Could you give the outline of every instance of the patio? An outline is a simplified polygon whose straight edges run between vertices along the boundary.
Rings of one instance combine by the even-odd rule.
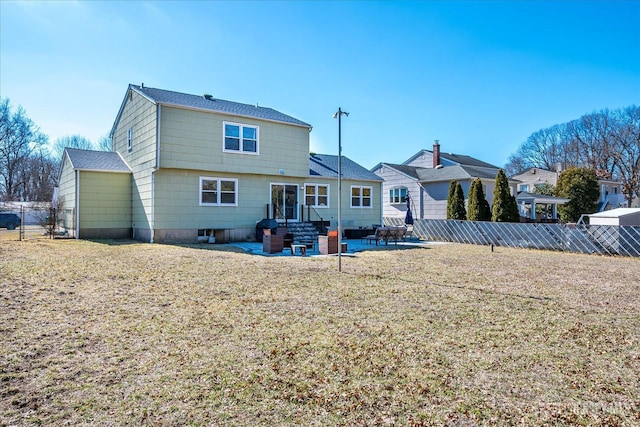
[[[357,253],[369,249],[373,249],[403,247],[426,247],[435,244],[441,244],[444,242],[434,242],[420,241],[415,239],[411,241],[402,241],[395,243],[391,242],[387,245],[381,243],[376,246],[374,242],[367,244],[365,239],[343,239],[342,242],[347,244],[347,251],[342,253],[343,256],[352,256]],[[299,249],[293,255],[291,250],[286,248],[281,252],[269,254],[263,252],[263,244],[260,242],[232,242],[227,244],[239,248],[250,254],[268,256],[301,256]],[[337,254],[325,255],[321,255],[318,250],[318,243],[316,242],[315,247],[306,249],[306,256],[337,256]]]

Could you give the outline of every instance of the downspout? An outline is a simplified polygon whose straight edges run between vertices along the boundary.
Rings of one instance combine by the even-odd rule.
[[[75,215],[76,222],[75,239],[79,239],[80,223],[80,171],[76,169],[76,184],[75,207],[76,212]]]
[[[160,167],[160,142],[161,138],[160,134],[161,128],[161,105],[158,103],[157,108],[156,118],[157,116],[156,125],[156,158],[155,171],[152,171],[151,182],[151,199],[150,222],[150,243],[154,243],[155,233],[155,173]]]
[[[151,199],[150,222],[150,243],[154,243],[155,221],[154,213],[155,193],[155,171],[152,171],[151,182]]]

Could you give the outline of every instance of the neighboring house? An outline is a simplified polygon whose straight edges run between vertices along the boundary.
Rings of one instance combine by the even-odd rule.
[[[100,200],[103,206],[114,206],[127,211],[130,219],[121,218],[114,229],[129,228],[129,237],[147,242],[196,242],[199,236],[212,235],[224,240],[246,240],[255,238],[255,224],[264,218],[274,218],[283,223],[322,219],[337,227],[338,182],[337,155],[310,155],[309,140],[311,125],[270,108],[221,100],[208,95],[200,96],[134,85],[129,85],[111,132],[113,156],[117,156],[128,173],[119,175],[113,170],[92,169],[110,190],[94,188],[94,196],[105,194]],[[381,221],[381,179],[366,169],[343,157],[342,226],[368,226]],[[60,192],[66,207],[81,207],[76,211],[77,237],[95,236],[100,228],[105,235],[102,212],[84,207],[85,199],[93,196],[83,192],[88,170],[76,167],[70,159],[62,164]],[[122,191],[129,203],[111,203],[110,196],[120,199]],[[80,179],[73,186],[68,181],[75,173]],[[96,157],[95,162],[99,163],[100,152],[87,152]],[[85,230],[84,223],[91,225]]]
[[[440,152],[440,144],[436,140],[432,151],[423,149],[401,164],[380,163],[371,170],[384,180],[383,189],[383,217],[404,217],[406,213],[406,195],[410,195],[413,217],[419,219],[446,219],[448,190],[451,181],[456,180],[461,184],[466,200],[471,183],[477,178],[481,180],[486,198],[490,205],[493,200],[493,192],[495,185],[495,178],[500,168],[469,156]],[[509,184],[514,195],[517,181],[510,179]]]
[[[536,185],[547,184],[554,186],[557,184],[558,178],[561,169],[559,166],[556,172],[538,168],[531,168],[520,174],[509,177],[514,180],[521,181],[518,185],[518,192],[522,192],[535,193]],[[598,211],[603,211],[613,209],[620,207],[626,207],[627,203],[622,192],[622,183],[618,181],[601,179],[598,180],[600,194],[598,202]]]

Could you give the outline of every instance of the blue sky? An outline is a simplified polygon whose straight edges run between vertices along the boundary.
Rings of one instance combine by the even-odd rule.
[[[109,132],[129,83],[196,94],[210,93],[217,98],[272,107],[313,125],[310,148],[318,153],[337,154],[338,124],[332,116],[340,107],[351,115],[343,120],[343,154],[369,169],[380,162],[400,163],[423,148],[430,149],[437,138],[443,151],[470,155],[502,167],[530,133],[605,108],[616,109],[640,103],[640,1],[416,1],[404,2],[290,1],[100,2],[0,1],[0,95],[21,106],[51,140],[76,133],[95,141]]]

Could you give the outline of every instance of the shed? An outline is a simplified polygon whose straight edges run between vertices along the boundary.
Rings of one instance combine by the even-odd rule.
[[[587,215],[589,216],[589,223],[592,225],[604,225],[627,226],[640,226],[640,208],[619,208]]]
[[[132,194],[131,169],[117,152],[107,152],[69,148],[65,148],[60,169],[59,186],[54,203],[59,208],[63,227],[76,238],[130,238],[132,231]]]

